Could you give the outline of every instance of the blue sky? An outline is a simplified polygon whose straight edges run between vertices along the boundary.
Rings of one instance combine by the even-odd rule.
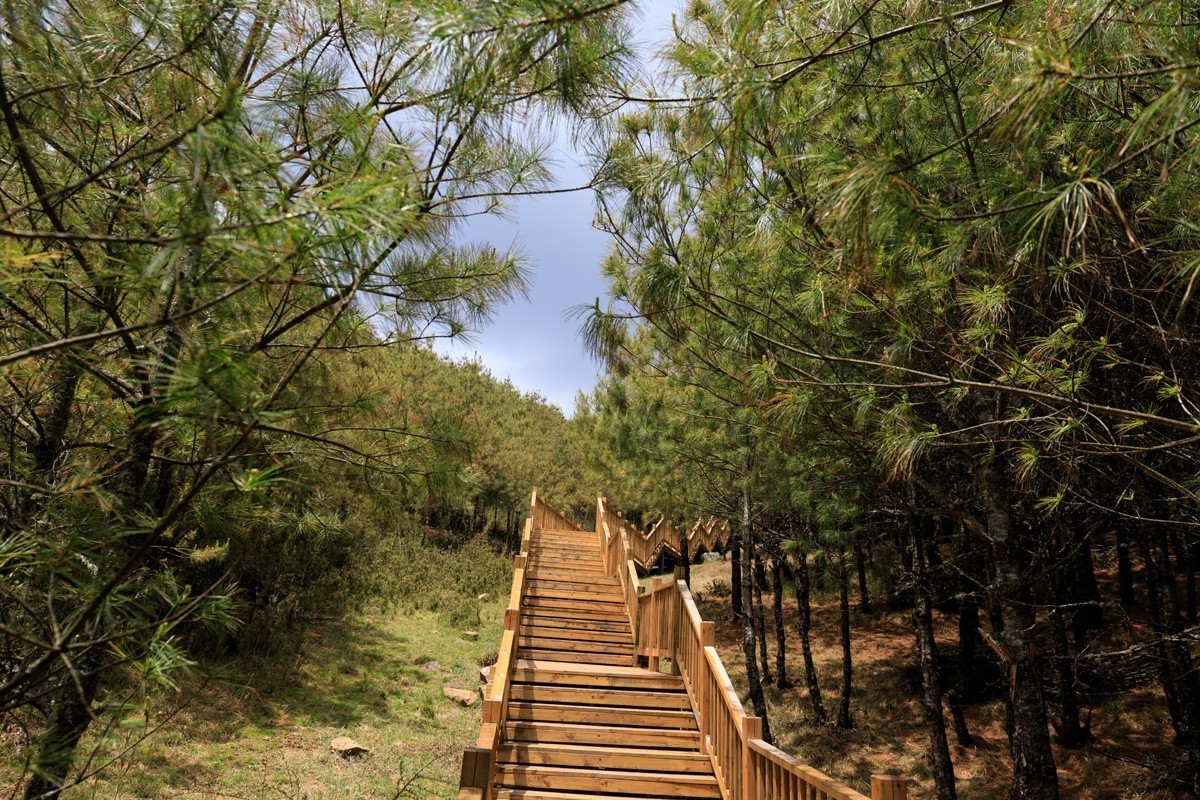
[[[564,317],[569,309],[580,304],[591,304],[606,293],[599,266],[608,246],[608,237],[591,226],[596,212],[591,190],[520,199],[509,205],[508,220],[491,217],[474,218],[461,234],[466,239],[491,242],[503,250],[515,244],[525,253],[530,267],[529,300],[519,298],[497,312],[492,323],[467,340],[439,341],[436,350],[454,358],[477,358],[498,378],[509,378],[520,390],[537,392],[570,415],[578,390],[589,391],[596,383],[599,366],[583,349],[576,321]],[[655,50],[670,36],[671,14],[683,0],[638,0],[634,26],[640,33],[640,54],[648,70]],[[586,185],[591,175],[582,162],[586,157],[572,146],[565,125],[563,130],[555,131],[554,170],[558,188]]]

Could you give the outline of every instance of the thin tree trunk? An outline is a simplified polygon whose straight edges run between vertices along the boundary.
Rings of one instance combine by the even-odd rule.
[[[798,607],[798,629],[807,690],[813,714],[813,724],[824,724],[828,722],[828,713],[824,705],[814,660],[811,642],[811,609],[810,598],[811,590],[808,566],[808,552],[800,551],[797,555],[793,585]]]
[[[1115,532],[1118,567],[1118,583],[1120,602],[1125,608],[1132,608],[1137,605],[1134,590],[1130,552],[1130,541],[1127,533],[1119,523]]]
[[[1057,607],[1051,612],[1052,644],[1054,649],[1056,681],[1058,693],[1056,729],[1059,742],[1062,746],[1072,749],[1081,748],[1091,739],[1089,727],[1082,724],[1078,694],[1075,687],[1074,655],[1071,650],[1065,613],[1061,607]]]
[[[867,580],[866,558],[860,538],[855,535],[853,546],[857,574],[859,597],[859,611],[863,614],[872,614],[873,610]]]
[[[743,554],[741,561],[741,577],[744,590],[742,594],[742,644],[750,698],[756,715],[762,719],[763,739],[768,742],[772,741],[764,694],[756,660],[757,651],[751,588],[753,579],[753,547],[750,486],[751,456],[748,441],[743,466],[742,540]]]
[[[932,615],[932,597],[928,573],[924,561],[924,544],[921,526],[910,511],[908,518],[910,535],[909,548],[909,565],[914,587],[915,602],[912,615],[923,688],[922,705],[931,746],[930,757],[938,800],[956,800],[957,795],[954,768],[949,749],[943,712],[941,680],[937,668],[938,657]]]
[[[731,600],[734,622],[741,622],[743,618],[743,594],[742,545],[740,541],[735,541],[731,548]]]
[[[787,675],[786,664],[786,634],[783,610],[783,572],[780,555],[772,555],[771,565],[772,571],[773,610],[777,646],[776,657],[776,686],[781,690],[791,688],[792,684]]]
[[[977,590],[978,560],[968,527],[960,523],[958,539],[957,556],[959,562],[960,590],[958,624],[957,659],[954,687],[949,693],[948,697],[957,743],[964,747],[973,747],[974,743],[966,722],[964,705],[976,699],[976,682],[975,678],[977,653],[981,642],[979,610]]]
[[[1191,793],[1200,794],[1200,685],[1197,681],[1196,668],[1184,635],[1185,626],[1180,613],[1166,547],[1159,536],[1153,544],[1146,540],[1155,534],[1148,532],[1139,543],[1146,570],[1148,603],[1152,622],[1161,634],[1155,645],[1159,656],[1160,677],[1176,742],[1184,751],[1185,760],[1183,781]]]
[[[90,724],[93,714],[92,707],[97,693],[100,668],[98,648],[93,648],[72,662],[72,669],[79,682],[70,677],[64,678],[52,703],[46,729],[40,738],[32,776],[25,790],[25,800],[51,800],[59,797],[68,780],[78,743]]]
[[[753,579],[756,633],[759,644],[759,652],[761,679],[764,684],[773,684],[773,677],[770,667],[765,622],[765,613],[762,588],[766,581],[765,571],[762,562],[761,555],[755,550],[753,557],[754,575]]]
[[[1059,800],[1058,779],[1051,746],[1040,661],[1037,657],[1034,633],[1037,621],[1035,604],[1030,585],[1031,564],[1029,542],[1023,540],[1020,528],[1012,518],[1006,474],[999,456],[983,466],[980,485],[996,572],[994,596],[1001,625],[999,648],[1008,666],[1009,684],[1007,695],[1007,728],[1013,765],[1013,781],[1009,796],[1013,800]]]
[[[690,586],[690,565],[691,558],[689,550],[689,545],[687,537],[687,528],[682,526],[678,528],[678,544],[681,554],[679,565],[683,567],[683,579],[686,585]]]
[[[847,729],[853,727],[851,712],[852,666],[849,590],[849,577],[845,549],[839,549],[839,582],[840,626],[842,654],[842,682],[837,721],[838,727]]]

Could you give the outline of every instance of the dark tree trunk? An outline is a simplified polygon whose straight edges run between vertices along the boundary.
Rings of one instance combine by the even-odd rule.
[[[1185,581],[1186,618],[1190,622],[1195,622],[1197,617],[1197,603],[1195,574],[1182,539],[1177,531],[1170,531],[1170,541],[1177,570],[1183,574]]]
[[[1075,604],[1071,616],[1071,629],[1075,638],[1077,649],[1085,646],[1088,632],[1103,625],[1103,600],[1096,577],[1091,536],[1086,532],[1080,532],[1078,528],[1073,536],[1068,536],[1072,541],[1072,545],[1069,573],[1061,577],[1070,579],[1071,591],[1068,599]]]
[[[780,555],[774,554],[771,561],[772,572],[773,612],[777,645],[776,658],[776,685],[781,690],[791,688],[792,684],[787,675],[786,662],[786,634],[783,610],[783,572]]]
[[[756,550],[753,555],[754,574],[753,579],[755,619],[756,633],[759,645],[758,649],[760,662],[761,679],[764,684],[773,684],[773,677],[770,668],[765,621],[765,613],[762,589],[766,581],[765,570],[762,563],[761,556]]]
[[[811,590],[808,566],[808,552],[801,551],[797,553],[795,574],[793,584],[798,607],[798,629],[807,690],[812,708],[814,724],[825,724],[828,720],[828,714],[824,704],[815,665],[811,643],[811,613],[810,596]]]
[[[90,724],[93,713],[92,708],[99,682],[99,651],[94,648],[75,660],[72,666],[79,683],[69,677],[63,679],[57,696],[52,702],[46,730],[41,736],[32,776],[24,791],[26,800],[49,800],[60,796],[70,773],[78,743]]]
[[[851,712],[852,666],[849,590],[849,577],[845,550],[839,550],[839,593],[840,615],[840,633],[842,653],[842,682],[837,721],[838,727],[847,729],[853,727]]]
[[[1183,774],[1180,780],[1192,794],[1200,794],[1200,685],[1197,681],[1196,669],[1184,632],[1186,627],[1180,613],[1166,546],[1160,537],[1148,531],[1139,542],[1146,573],[1148,603],[1152,622],[1161,634],[1156,643],[1160,674],[1176,743],[1185,753]],[[1153,535],[1156,541],[1147,541]]]
[[[1058,777],[1051,747],[1041,665],[1038,659],[1034,634],[1037,621],[1035,600],[1031,590],[1031,545],[1012,516],[1006,473],[1000,457],[996,456],[994,461],[983,466],[980,485],[995,568],[994,595],[997,615],[1000,621],[999,646],[1008,668],[1009,684],[1007,695],[1007,728],[1013,765],[1013,781],[1009,796],[1013,800],[1058,800]]]
[[[772,741],[764,693],[756,660],[757,650],[752,602],[753,560],[751,556],[753,552],[750,487],[750,454],[748,446],[744,461],[741,541],[745,557],[741,561],[741,577],[744,588],[742,595],[742,646],[750,698],[755,714],[762,719],[762,738],[768,742]]]
[[[1128,536],[1124,528],[1119,526],[1115,531],[1118,566],[1118,582],[1120,602],[1125,608],[1132,608],[1136,606],[1132,573],[1132,566],[1130,554],[1130,544]]]
[[[867,561],[860,538],[856,536],[854,540],[853,550],[856,564],[859,596],[859,613],[868,614],[873,613],[867,578]]]
[[[734,622],[740,622],[743,618],[743,582],[742,559],[742,546],[740,542],[734,542],[731,547],[731,599]]]
[[[910,512],[908,522],[910,534],[909,550],[909,566],[914,588],[914,606],[912,615],[923,688],[922,705],[931,746],[930,757],[938,800],[957,800],[956,785],[953,763],[950,754],[943,712],[941,680],[938,671],[938,656],[932,614],[932,595],[929,578],[923,556],[925,540],[923,526],[929,520],[917,520]]]
[[[1074,654],[1071,649],[1068,634],[1068,628],[1064,610],[1057,606],[1051,613],[1052,639],[1055,661],[1055,670],[1058,694],[1056,728],[1059,743],[1065,747],[1075,749],[1083,746],[1091,739],[1089,727],[1082,724],[1078,694],[1075,685]]]

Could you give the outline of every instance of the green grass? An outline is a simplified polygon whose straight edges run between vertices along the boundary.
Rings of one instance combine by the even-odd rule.
[[[154,695],[145,707],[121,720],[108,737],[84,742],[82,753],[91,753],[93,766],[113,761],[66,796],[70,798],[342,798],[455,797],[462,748],[475,744],[482,705],[464,708],[442,696],[445,684],[473,690],[479,686],[479,660],[498,649],[504,601],[493,599],[480,608],[477,642],[468,639],[458,627],[447,624],[445,614],[423,611],[362,617],[351,622],[324,622],[306,637],[302,655],[284,668],[271,664],[248,664],[220,677],[185,681],[178,693]],[[368,757],[346,760],[329,751],[329,741],[347,735],[372,750]],[[6,744],[0,784],[14,782],[22,755]]]

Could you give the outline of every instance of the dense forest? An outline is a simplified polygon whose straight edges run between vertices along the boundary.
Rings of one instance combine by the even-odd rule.
[[[989,691],[1003,700],[1013,799],[1061,797],[1054,749],[1106,746],[1092,713],[1109,699],[1147,690],[1171,740],[1169,759],[1136,764],[1164,795],[1200,795],[1200,677],[1196,641],[1200,555],[1200,323],[1196,305],[1200,17],[1192,6],[1159,0],[1010,3],[692,1],[680,8],[655,78],[633,62],[634,0],[153,2],[23,0],[0,7],[0,715],[27,736],[25,797],[56,797],[78,780],[76,748],[116,715],[106,686],[168,687],[201,659],[236,659],[302,636],[305,620],[406,599],[396,568],[434,547],[512,547],[531,485],[583,523],[599,490],[638,521],[717,514],[736,523],[729,613],[739,624],[750,703],[772,737],[766,681],[798,677],[812,726],[853,727],[855,620],[884,607],[907,612],[937,798],[957,797],[953,745],[970,746],[972,709]],[[609,299],[576,309],[585,340],[605,375],[570,417],[473,364],[443,361],[428,344],[469,332],[526,288],[523,256],[465,240],[462,221],[554,186],[543,146],[525,136],[530,119],[568,119],[594,160],[597,225],[611,236]],[[837,602],[842,668],[834,696],[812,659],[810,601],[828,589]],[[788,653],[780,611],[783,587],[795,587],[800,653]]]

